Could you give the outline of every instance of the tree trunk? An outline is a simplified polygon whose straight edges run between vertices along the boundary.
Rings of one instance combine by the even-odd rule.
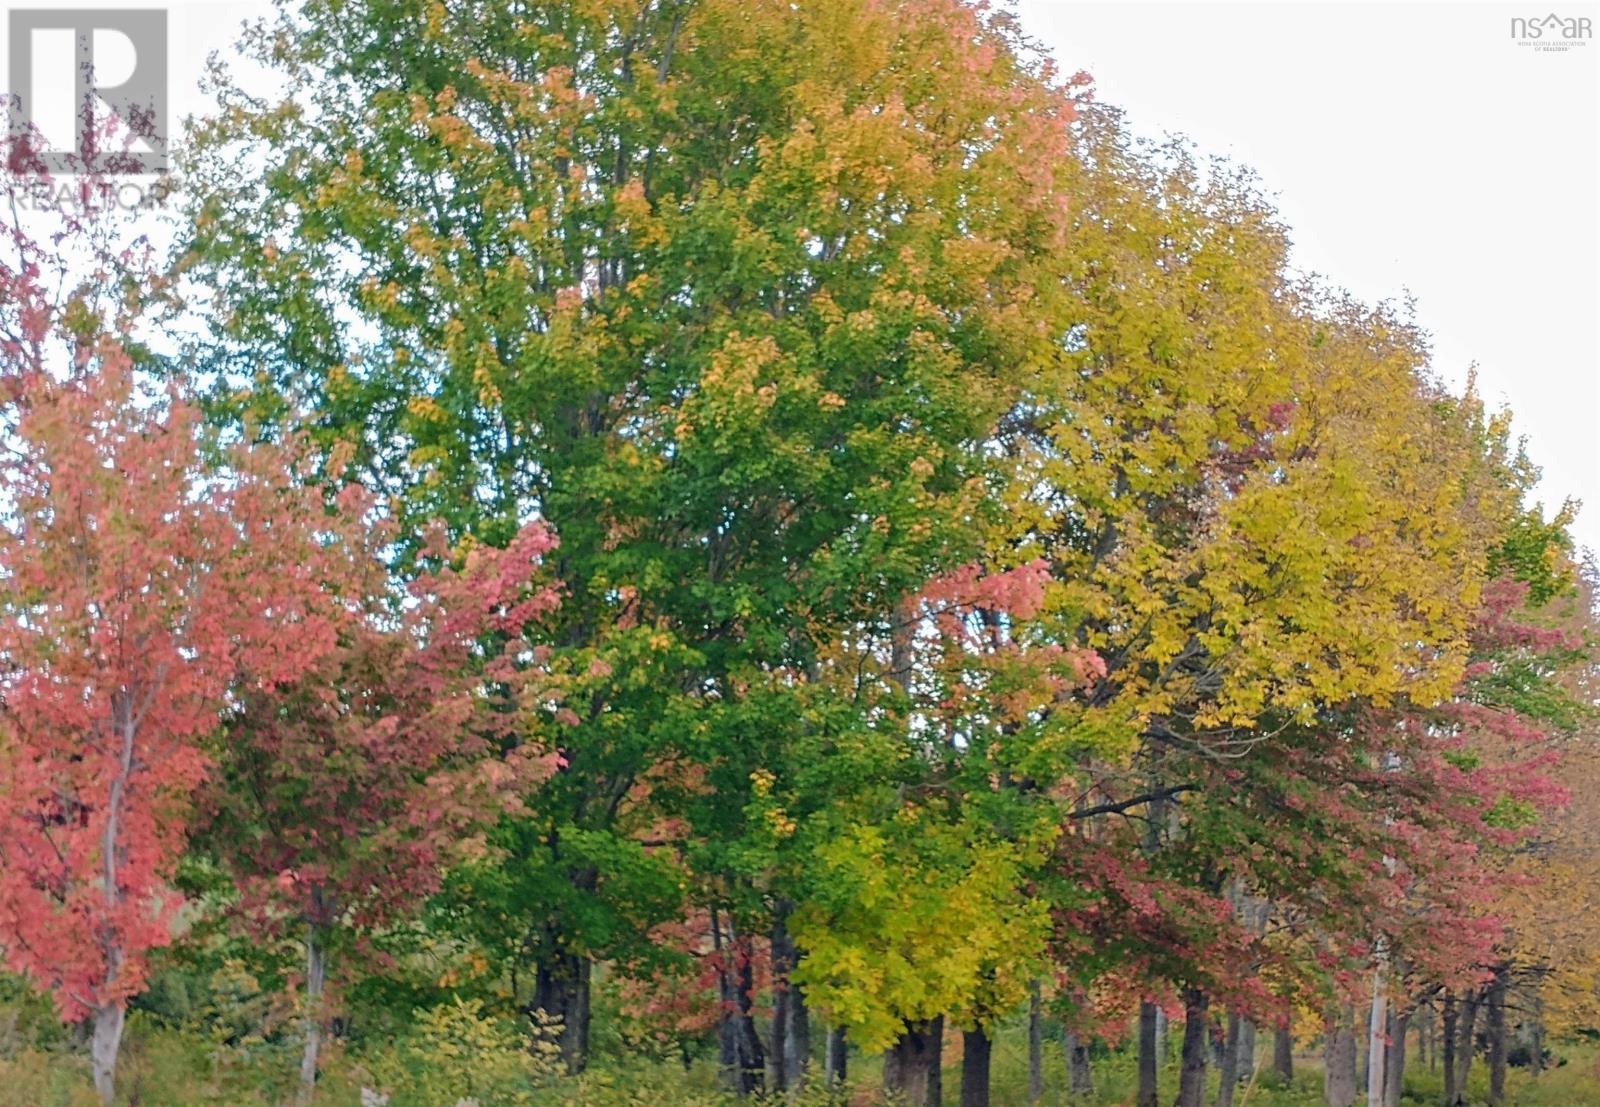
[[[1507,1071],[1507,1039],[1505,1009],[1507,986],[1507,968],[1502,965],[1497,970],[1488,990],[1487,1007],[1487,1023],[1489,1078],[1489,1103],[1497,1107],[1505,1102],[1505,1090]]]
[[[591,1016],[590,997],[592,963],[587,957],[553,952],[546,955],[537,966],[533,999],[528,1006],[527,1011],[555,1033],[563,1064],[569,1073],[576,1074],[584,1070],[587,1060]]]
[[[1043,1017],[1039,980],[1030,981],[1029,996],[1028,1048],[1029,1081],[1028,1086],[1028,1103],[1036,1103],[1044,1094],[1043,1066]]]
[[[1476,1051],[1475,1037],[1477,1016],[1481,1004],[1478,992],[1472,992],[1464,999],[1458,1019],[1458,1039],[1456,1045],[1454,1089],[1458,1098],[1465,1095],[1474,1055]]]
[[[322,1030],[322,1004],[325,987],[325,956],[321,933],[316,925],[307,923],[305,940],[306,973],[305,984],[304,1041],[300,1070],[300,1084],[296,1101],[303,1106],[311,1101],[316,1081]]]
[[[1157,1020],[1159,1008],[1154,1004],[1147,1001],[1141,1003],[1139,1015],[1137,1057],[1137,1084],[1136,1107],[1158,1107],[1159,1090],[1158,1083],[1159,1070]]]
[[[826,1083],[832,1088],[843,1084],[847,1078],[847,1047],[846,1032],[843,1027],[830,1027],[826,1036],[824,1062],[824,1074]]]
[[[1325,1044],[1325,1099],[1328,1107],[1351,1107],[1357,1097],[1357,1049],[1354,1008],[1348,1005],[1340,1009],[1334,1022],[1328,1027]]]
[[[960,1095],[960,1107],[990,1107],[990,1077],[992,1053],[992,1041],[983,1026],[979,1025],[973,1029],[963,1031],[963,1050]]]
[[[740,1083],[739,1076],[741,1069],[739,1062],[736,1029],[729,1013],[729,987],[723,978],[724,974],[719,968],[718,981],[718,1007],[720,1012],[717,1029],[718,1053],[717,1086],[724,1091],[737,1091]]]
[[[1384,1107],[1399,1107],[1403,1088],[1403,1077],[1406,1060],[1406,1039],[1409,1032],[1409,1015],[1394,1011],[1392,1007],[1388,1017],[1388,1040],[1384,1054]]]
[[[721,1012],[718,1031],[719,1049],[719,1081],[724,1088],[741,1096],[759,1092],[763,1089],[765,1070],[764,1052],[753,1020],[753,966],[747,950],[741,950],[737,933],[730,920],[724,942],[723,925],[714,909],[711,916],[714,951],[718,954],[718,983]]]
[[[1240,1061],[1240,1042],[1243,1020],[1237,1010],[1230,1010],[1227,1015],[1225,1037],[1219,1069],[1219,1086],[1215,1102],[1218,1107],[1232,1107],[1239,1075]]]
[[[1068,1077],[1068,1091],[1072,1096],[1085,1095],[1092,1093],[1092,1076],[1087,1045],[1074,1032],[1068,1031],[1063,1034],[1063,1046]]]
[[[766,1087],[777,1093],[786,1089],[788,1085],[786,1066],[785,1041],[788,1036],[788,1011],[784,996],[784,976],[783,951],[780,946],[778,930],[775,925],[770,948],[770,957],[772,986],[770,1032],[766,1041]]]
[[[1369,1107],[1384,1107],[1386,1039],[1389,1022],[1386,973],[1380,946],[1380,963],[1374,974],[1373,994],[1367,1026],[1365,1060],[1365,1084]]]
[[[764,1083],[764,1063],[763,1050],[753,1017],[754,997],[753,965],[749,956],[744,956],[734,976],[737,1012],[734,1018],[741,1078],[738,1091],[742,1095],[762,1092]]]
[[[121,879],[118,872],[119,861],[124,855],[121,814],[134,768],[134,754],[137,726],[131,697],[125,689],[112,693],[113,728],[120,737],[118,773],[111,784],[101,836],[101,896],[108,913],[115,913],[122,904]],[[92,1009],[91,1061],[93,1084],[103,1103],[111,1105],[115,1092],[115,1072],[126,1015],[126,1001],[119,1000]],[[120,976],[125,954],[121,945],[113,945],[108,951],[104,984],[112,985]]]
[[[1248,1083],[1254,1075],[1256,1064],[1256,1044],[1257,1032],[1255,1023],[1248,1019],[1242,1019],[1239,1040],[1239,1054],[1236,1067],[1236,1080],[1240,1083]]]
[[[1456,1078],[1457,1068],[1456,1060],[1458,1011],[1456,999],[1453,994],[1446,992],[1443,1003],[1440,1050],[1443,1073],[1443,1100],[1445,1107],[1453,1107],[1458,1094]]]
[[[885,1055],[884,1084],[885,1091],[899,1093],[907,1107],[941,1107],[942,1091],[942,1061],[943,1016],[931,1020],[909,1023],[899,1039]]]
[[[786,993],[788,1012],[787,1032],[783,1040],[784,1068],[788,1088],[792,1090],[803,1088],[807,1080],[811,1056],[811,1042],[809,1012],[805,1002],[804,992],[798,985],[791,983]]]
[[[1207,995],[1195,988],[1184,992],[1185,1024],[1182,1045],[1179,1090],[1173,1107],[1203,1107],[1207,1064],[1208,1040],[1207,1010],[1209,1001]]]
[[[782,902],[777,907],[771,942],[771,958],[774,987],[771,1041],[769,1052],[769,1086],[776,1091],[794,1091],[803,1086],[810,1057],[809,1016],[801,989],[790,979],[799,957],[787,929],[786,920],[792,906]]]
[[[1545,1034],[1544,1021],[1544,1007],[1542,995],[1542,977],[1535,979],[1531,1028],[1531,1043],[1532,1049],[1531,1074],[1535,1077],[1542,1075],[1545,1067],[1543,1058]]]
[[[1285,1084],[1292,1082],[1293,1076],[1293,1061],[1294,1043],[1291,1028],[1286,1024],[1275,1027],[1274,1038],[1274,1070]]]
[[[114,1099],[115,1072],[125,1020],[125,1005],[119,1002],[95,1008],[91,1013],[92,1029],[90,1049],[93,1081],[95,1088],[103,1103],[110,1105]]]

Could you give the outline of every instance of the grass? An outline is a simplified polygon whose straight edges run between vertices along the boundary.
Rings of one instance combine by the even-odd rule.
[[[279,1107],[292,1101],[290,1044],[255,1049],[210,1043],[196,1035],[134,1019],[131,1024],[119,1074],[119,1102],[126,1107]],[[616,1054],[599,1057],[584,1078],[546,1080],[480,1099],[476,1107],[716,1107],[737,1101],[715,1092],[714,1067],[705,1059],[690,1065]],[[97,1107],[82,1054],[65,1039],[25,1045],[0,1034],[0,1107]],[[1535,1078],[1525,1070],[1510,1070],[1508,1107],[1600,1107],[1600,1052],[1591,1044],[1557,1046],[1556,1054],[1566,1062]],[[1065,1095],[1065,1065],[1059,1046],[1047,1042],[1043,1107],[1132,1107],[1136,1076],[1131,1054],[1110,1053],[1094,1058],[1094,1093],[1076,1099]],[[1234,1107],[1317,1107],[1323,1103],[1320,1058],[1308,1053],[1297,1058],[1295,1080],[1281,1087],[1274,1074],[1263,1072],[1237,1090]],[[1002,1027],[993,1052],[992,1103],[997,1107],[1023,1107],[1027,1102],[1026,1036],[1020,1026]],[[844,1094],[815,1089],[800,1101],[802,1107],[860,1107],[881,1102],[881,1068],[876,1058],[851,1056],[853,1084]],[[316,1098],[317,1107],[360,1107],[360,1089],[372,1071],[364,1064],[333,1049]],[[1415,1062],[1407,1071],[1405,1104],[1424,1107],[1440,1104],[1442,1089],[1439,1074]],[[959,1092],[959,1035],[947,1038],[944,1102],[954,1106]],[[422,1097],[390,1084],[395,1093],[391,1107],[456,1107],[454,1098]],[[1486,1104],[1486,1066],[1478,1062],[1469,1083],[1468,1103]],[[1176,1063],[1168,1063],[1161,1075],[1162,1104],[1169,1103],[1178,1083]],[[443,1056],[439,1063],[473,1071],[488,1059],[467,1054]],[[1206,1102],[1214,1102],[1217,1077],[1213,1069]]]

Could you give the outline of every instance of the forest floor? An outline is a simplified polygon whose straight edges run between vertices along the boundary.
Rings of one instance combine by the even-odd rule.
[[[1559,1065],[1535,1078],[1524,1069],[1511,1069],[1508,1075],[1507,1107],[1600,1107],[1600,1051],[1586,1042],[1559,1046],[1554,1051]],[[1132,1053],[1116,1053],[1094,1059],[1094,1093],[1074,1098],[1064,1094],[1065,1068],[1058,1049],[1046,1051],[1044,1107],[1132,1107],[1135,1101],[1136,1075]],[[1324,1107],[1321,1055],[1305,1052],[1295,1057],[1295,1078],[1287,1088],[1267,1069],[1258,1070],[1253,1080],[1237,1088],[1233,1107]],[[1027,1103],[1026,1035],[1019,1029],[1000,1035],[995,1046],[992,1101],[995,1107],[1024,1107]],[[1427,1066],[1414,1064],[1407,1069],[1403,1102],[1407,1107],[1436,1107],[1442,1102],[1442,1076]],[[1471,1074],[1466,1102],[1472,1107],[1487,1104],[1487,1070],[1480,1057]],[[1160,1074],[1161,1103],[1169,1103],[1177,1088],[1178,1070],[1175,1060]],[[957,1103],[959,1068],[945,1073],[945,1103]],[[1206,1103],[1215,1103],[1217,1076],[1214,1066],[1210,1071]],[[1270,1065],[1270,1052],[1257,1059]]]
[[[292,1087],[279,1078],[291,1071],[288,1054],[271,1051],[245,1056],[229,1046],[208,1046],[188,1034],[147,1025],[131,1028],[119,1072],[119,1105],[126,1107],[276,1107],[293,1102]],[[602,1055],[583,1079],[559,1079],[512,1095],[492,1094],[476,1099],[477,1107],[726,1107],[741,1101],[715,1092],[713,1064],[704,1060],[691,1064]],[[62,1049],[6,1048],[5,1028],[0,1024],[0,1107],[98,1107],[82,1056]],[[1507,1107],[1600,1107],[1600,1049],[1592,1043],[1566,1043],[1555,1046],[1556,1066],[1536,1077],[1521,1068],[1509,1071]],[[1046,1051],[1043,1107],[1133,1107],[1135,1083],[1133,1054],[1114,1052],[1094,1058],[1094,1092],[1073,1098],[1065,1093],[1064,1061],[1058,1047]],[[1237,1090],[1233,1107],[1322,1107],[1321,1058],[1310,1052],[1297,1056],[1295,1080],[1287,1087],[1264,1069]],[[1006,1026],[996,1037],[992,1078],[992,1107],[1027,1106],[1026,1034],[1021,1026]],[[853,1082],[847,1091],[830,1095],[817,1088],[797,1101],[798,1107],[877,1107],[882,1101],[878,1059],[851,1055]],[[363,1107],[362,1066],[332,1053],[313,1107]],[[1406,1075],[1405,1107],[1435,1107],[1442,1099],[1440,1074],[1425,1065],[1412,1065]],[[452,1098],[438,1101],[396,1088],[388,1107],[458,1107]],[[951,1107],[959,1101],[960,1067],[953,1049],[946,1054],[944,1104]],[[1486,1105],[1486,1069],[1479,1058],[1470,1079],[1467,1102],[1471,1107]],[[1161,1073],[1161,1102],[1169,1102],[1178,1085],[1175,1061]],[[1215,1103],[1217,1078],[1213,1068],[1206,1102]]]

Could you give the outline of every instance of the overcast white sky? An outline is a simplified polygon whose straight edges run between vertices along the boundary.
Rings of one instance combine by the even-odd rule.
[[[1016,0],[1025,29],[1052,51],[1065,71],[1089,70],[1100,98],[1124,108],[1135,131],[1185,133],[1206,153],[1224,153],[1256,168],[1293,230],[1296,262],[1372,300],[1413,293],[1421,321],[1433,335],[1435,369],[1458,385],[1475,362],[1486,399],[1511,405],[1545,478],[1540,491],[1551,508],[1568,496],[1586,501],[1577,527],[1580,542],[1600,551],[1600,322],[1600,218],[1599,41],[1562,53],[1535,52],[1513,41],[1510,23],[1515,16],[1587,16],[1600,27],[1600,4],[1537,1],[1524,4],[1319,2],[1173,3]],[[261,0],[190,0],[169,6],[174,114],[202,106],[194,87],[207,52],[228,47],[241,20],[269,10]],[[28,0],[27,7],[78,7],[58,0]],[[155,7],[157,0],[122,0],[121,6]]]
[[[1580,542],[1600,552],[1600,275],[1597,79],[1600,40],[1564,53],[1536,53],[1511,39],[1511,20],[1518,16],[1586,16],[1600,29],[1600,5],[1564,3],[1167,3],[1018,0],[1024,29],[1047,46],[1066,71],[1090,71],[1100,99],[1124,108],[1135,131],[1186,133],[1204,152],[1228,155],[1257,169],[1293,231],[1295,264],[1324,275],[1369,300],[1414,294],[1421,323],[1432,333],[1436,371],[1458,385],[1475,362],[1486,400],[1509,404],[1544,476],[1541,493],[1552,509],[1568,496],[1585,501],[1577,529]]]

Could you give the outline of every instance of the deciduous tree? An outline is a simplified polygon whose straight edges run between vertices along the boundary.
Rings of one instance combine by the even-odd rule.
[[[203,743],[216,730],[230,694],[292,680],[332,650],[343,613],[327,586],[340,573],[342,528],[355,521],[326,512],[320,492],[295,484],[293,457],[276,448],[230,450],[220,472],[202,465],[197,411],[176,392],[143,390],[119,329],[127,320],[99,314],[91,285],[55,303],[38,283],[41,267],[25,251],[21,267],[7,270],[0,366],[0,511],[0,912],[0,945],[9,966],[52,994],[66,1020],[92,1019],[94,1084],[109,1103],[127,1001],[143,988],[149,949],[169,942],[180,898],[170,884],[190,819],[191,795],[210,768]]]
[[[377,555],[392,539],[392,528],[375,519],[339,596],[345,615],[332,648],[291,682],[252,681],[234,700],[209,791],[209,840],[239,882],[244,916],[260,934],[292,927],[304,934],[306,1037],[301,1069],[302,1100],[308,1099],[316,1077],[329,953],[408,914],[439,888],[446,863],[484,850],[483,833],[501,813],[522,810],[522,797],[553,770],[559,755],[540,746],[539,737],[556,709],[541,702],[542,684],[525,637],[557,608],[560,596],[539,567],[554,543],[540,523],[529,523],[504,550],[481,546],[462,553],[459,567],[445,566],[413,582],[407,600],[389,596],[386,567]],[[356,485],[343,498],[363,503]]]

